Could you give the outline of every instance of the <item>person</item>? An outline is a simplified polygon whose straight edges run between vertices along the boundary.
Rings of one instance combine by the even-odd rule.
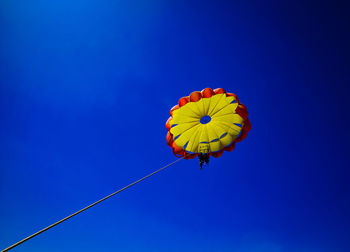
[[[199,153],[198,157],[199,159],[200,165],[200,169],[202,169],[203,168],[203,164],[208,165],[209,161],[209,154],[207,153]]]

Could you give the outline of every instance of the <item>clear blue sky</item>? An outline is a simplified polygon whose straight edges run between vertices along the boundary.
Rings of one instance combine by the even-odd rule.
[[[85,251],[255,252],[326,252],[350,251],[349,150],[349,31],[346,25],[347,8],[336,1],[133,1],[79,0],[74,1],[2,0],[0,7],[0,250],[9,245],[162,166],[176,159],[165,141],[166,130],[165,125],[170,109],[181,97],[206,87],[221,87],[236,94],[249,109],[252,129],[247,139],[237,145],[235,151],[211,160],[209,166],[199,171],[198,160],[184,160],[159,174],[18,247],[14,251],[48,251],[52,252]]]

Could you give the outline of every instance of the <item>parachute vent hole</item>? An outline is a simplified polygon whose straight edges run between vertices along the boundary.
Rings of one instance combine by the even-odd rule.
[[[203,116],[200,120],[201,125],[202,124],[206,124],[210,122],[211,121],[211,117],[208,115]]]

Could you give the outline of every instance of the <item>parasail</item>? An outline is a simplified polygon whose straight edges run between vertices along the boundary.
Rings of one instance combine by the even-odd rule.
[[[193,92],[188,96],[180,98],[178,104],[173,107],[170,111],[170,116],[166,123],[166,127],[168,131],[166,138],[168,144],[172,149],[175,156],[189,159],[199,157],[201,168],[203,163],[208,163],[210,155],[216,158],[221,156],[224,151],[231,151],[235,148],[235,144],[243,140],[252,127],[248,118],[248,110],[243,104],[239,102],[238,97],[232,93],[227,93],[224,89],[220,88],[214,89],[206,88],[201,91],[197,91]]]

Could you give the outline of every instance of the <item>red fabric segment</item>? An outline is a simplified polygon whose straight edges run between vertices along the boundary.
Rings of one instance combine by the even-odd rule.
[[[189,102],[189,97],[187,96],[188,97],[184,97],[180,98],[179,103],[180,108],[182,106],[183,106]]]
[[[166,123],[166,125],[165,125],[167,130],[170,131],[171,125],[170,127],[170,122],[172,119],[172,117],[169,117]]]
[[[193,92],[192,92],[189,97],[190,102],[195,102],[199,101],[202,97],[201,92],[197,91]]]
[[[184,151],[177,153],[176,153],[173,148],[173,154],[177,157],[179,158],[184,156],[185,152]]]
[[[235,142],[239,142],[243,140],[247,137],[247,132],[242,130],[242,132],[240,136],[236,139],[235,138]]]
[[[251,129],[251,124],[249,119],[248,118],[244,121],[244,125],[243,130],[247,132],[249,132]]]
[[[192,159],[198,156],[198,154],[190,154],[186,153],[185,159]]]
[[[175,141],[173,141],[172,146],[174,153],[181,154],[179,153],[183,152],[183,149],[176,145]]]
[[[210,153],[210,156],[212,156],[216,158],[220,157],[223,153],[224,151],[224,149],[221,150],[217,152],[214,152]]]
[[[173,111],[179,108],[179,107],[178,103],[177,105],[173,106],[171,110],[170,111],[170,115],[172,116]]]
[[[239,114],[245,121],[248,117],[248,113],[247,109],[243,104],[239,104],[236,109],[237,114]]]
[[[215,94],[213,90],[210,88],[206,88],[202,90],[201,93],[203,98],[208,98]]]
[[[172,147],[173,141],[173,140],[172,136],[170,132],[168,132],[166,136],[167,143],[169,147]]]
[[[184,151],[181,153],[175,153],[174,149],[173,148],[173,153],[175,157],[183,157],[185,153]]]
[[[223,94],[227,92],[222,88],[216,88],[218,89],[214,89],[214,93],[217,94]]]
[[[248,112],[247,109],[247,108],[244,104],[240,103],[240,105],[239,103],[240,107]]]
[[[224,148],[225,151],[229,151],[229,152],[234,150],[235,146],[235,142],[234,142],[228,146]]]
[[[231,96],[235,97],[236,101],[239,102],[238,98],[235,94],[231,93],[226,93],[226,96]]]

